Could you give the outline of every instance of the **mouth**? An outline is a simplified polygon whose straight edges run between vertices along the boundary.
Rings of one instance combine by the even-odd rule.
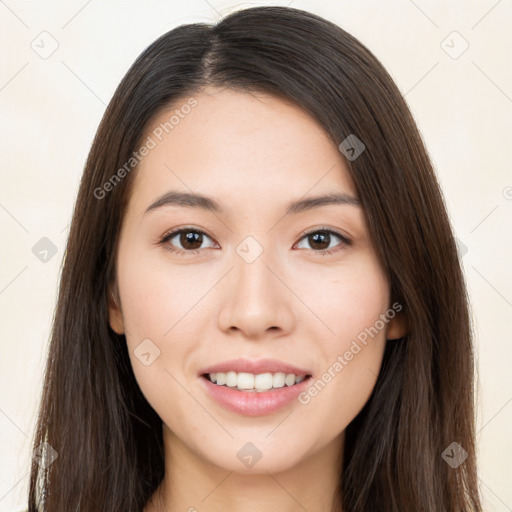
[[[201,377],[214,384],[220,387],[230,388],[238,391],[250,393],[259,393],[272,391],[276,391],[283,388],[296,386],[304,381],[311,379],[312,375],[303,373],[299,374],[279,372],[273,373],[268,372],[264,373],[256,374],[245,372],[227,371],[229,372],[214,372],[201,374]]]
[[[292,404],[302,392],[310,386],[312,378],[312,372],[308,369],[299,367],[284,361],[269,358],[256,360],[243,358],[229,360],[201,369],[198,373],[198,377],[202,382],[205,391],[209,397],[223,407],[235,413],[250,416],[260,416],[276,412]]]
[[[290,374],[282,372],[270,373],[256,373],[227,371],[219,372],[212,372],[202,373],[199,377],[208,396],[218,404],[229,411],[246,416],[262,416],[274,413],[294,403],[300,395],[309,387],[313,375],[305,373]]]

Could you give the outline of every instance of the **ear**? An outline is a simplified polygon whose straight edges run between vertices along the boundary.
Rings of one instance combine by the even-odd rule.
[[[124,322],[120,305],[119,294],[115,284],[109,288],[108,297],[108,301],[109,323],[113,331],[120,335],[124,334],[125,331],[124,326]]]
[[[404,312],[397,312],[393,318],[389,320],[386,333],[386,339],[391,340],[395,340],[404,337],[408,332],[408,326],[407,317]]]

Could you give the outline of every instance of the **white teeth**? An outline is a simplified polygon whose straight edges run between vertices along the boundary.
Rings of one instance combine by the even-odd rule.
[[[226,385],[226,386],[249,392],[263,392],[275,388],[281,388],[285,386],[291,386],[300,383],[305,379],[305,375],[297,376],[294,374],[287,374],[280,372],[274,374],[270,373],[257,374],[257,375],[245,372],[238,373],[233,371],[227,372],[218,372],[209,374],[209,380],[218,385]]]
[[[226,373],[226,386],[231,387],[236,387],[237,385],[237,373],[232,371]]]
[[[280,388],[284,386],[285,384],[285,380],[286,374],[282,373],[277,373],[273,375],[273,385],[271,385],[275,388]]]
[[[292,386],[295,382],[295,375],[293,374],[287,374],[285,378],[285,384],[288,386]]]
[[[273,377],[271,373],[267,373],[263,374],[259,374],[255,376],[254,381],[254,385],[253,387],[258,390],[268,390],[272,388],[273,384]]]
[[[237,382],[237,386],[240,390],[253,389],[255,388],[255,377],[253,374],[247,373],[239,373],[238,375]]]

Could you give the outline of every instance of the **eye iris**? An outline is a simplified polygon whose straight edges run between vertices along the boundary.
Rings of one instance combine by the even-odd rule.
[[[193,250],[199,248],[202,244],[202,234],[200,233],[189,231],[185,231],[180,234],[180,242],[184,248]],[[190,247],[189,243],[190,244],[194,244],[195,242],[196,246]]]
[[[330,240],[330,236],[329,233],[325,232],[321,231],[323,232],[317,232],[308,236],[309,239],[311,247],[322,250],[328,248]],[[326,246],[319,247],[315,247],[315,244],[317,244],[320,243],[320,245],[324,245]],[[313,240],[313,243],[310,242]]]

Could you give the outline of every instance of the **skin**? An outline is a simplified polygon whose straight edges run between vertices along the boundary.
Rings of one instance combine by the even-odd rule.
[[[275,413],[249,417],[226,410],[206,394],[198,376],[200,369],[235,357],[279,359],[309,370],[315,381],[350,347],[352,341],[391,307],[390,289],[369,236],[363,210],[356,204],[332,204],[284,216],[287,204],[294,200],[335,192],[357,197],[342,155],[315,120],[299,108],[272,96],[211,88],[194,95],[198,103],[142,161],[136,173],[121,230],[117,256],[116,292],[110,304],[110,325],[117,333],[125,333],[134,374],[145,397],[163,420],[166,466],[165,479],[144,510],[257,512],[266,510],[324,512],[331,508],[340,477],[345,429],[363,407],[373,390],[381,364],[386,341],[405,335],[405,319],[399,313],[306,405],[296,401]],[[189,207],[170,205],[144,212],[155,200],[170,190],[200,193],[214,198],[226,210],[222,214]],[[259,242],[264,252],[252,263],[245,262],[235,249],[249,235]],[[172,228],[198,229],[206,233],[194,246],[178,235],[163,244],[158,243]],[[133,351],[148,337],[161,353],[148,367],[141,363]],[[237,453],[249,440],[263,454],[251,469],[240,462]],[[326,227],[353,240],[349,246],[333,235],[322,245],[303,233]],[[154,118],[143,139],[169,117],[176,105]],[[166,246],[190,252],[183,255],[170,253]],[[333,249],[331,254],[319,255],[321,249]]]

